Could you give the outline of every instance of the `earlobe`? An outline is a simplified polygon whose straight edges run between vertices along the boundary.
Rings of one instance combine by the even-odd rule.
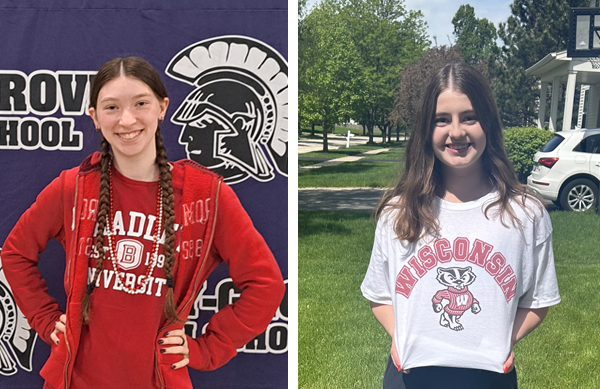
[[[159,117],[161,121],[164,120],[169,103],[169,98],[167,97],[165,97],[160,105],[161,109],[161,111],[159,115]]]
[[[90,107],[88,113],[89,111],[89,115],[92,119],[95,127],[97,131],[100,130],[100,127],[97,121],[96,116],[95,109],[92,107]]]

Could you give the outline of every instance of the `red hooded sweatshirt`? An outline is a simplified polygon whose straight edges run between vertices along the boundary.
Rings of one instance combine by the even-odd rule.
[[[278,265],[264,240],[256,230],[231,188],[224,184],[221,177],[190,160],[177,161],[173,170],[173,187],[181,185],[181,201],[175,204],[176,221],[180,226],[177,237],[181,243],[203,241],[200,249],[178,251],[173,271],[175,283],[174,295],[179,317],[186,318],[204,282],[221,260],[227,263],[234,284],[243,291],[237,302],[222,309],[212,317],[204,334],[195,339],[188,337],[190,360],[189,366],[198,370],[213,370],[223,365],[235,355],[237,350],[263,331],[271,320],[282,299],[285,289]],[[65,171],[42,191],[32,206],[24,213],[7,238],[2,249],[2,266],[18,305],[40,337],[52,346],[51,355],[40,373],[45,379],[48,386],[55,388],[69,388],[74,362],[76,358],[82,330],[81,303],[87,288],[89,257],[78,243],[93,236],[95,221],[80,217],[85,208],[84,199],[98,198],[100,176],[99,169],[100,153],[93,153],[79,167]],[[47,294],[47,288],[38,268],[39,254],[45,250],[48,241],[55,237],[62,245],[66,253],[64,284],[67,297],[67,329],[58,346],[52,342],[50,336],[62,312],[56,300]],[[163,318],[161,327],[156,329],[154,385],[158,388],[192,388],[187,369],[171,369],[172,364],[182,359],[181,355],[160,354],[158,342],[169,331],[182,328],[182,323],[167,323]],[[111,370],[110,374],[119,374],[123,383],[135,372]],[[97,369],[102,370],[102,361],[97,361]],[[194,212],[202,204],[203,212]]]

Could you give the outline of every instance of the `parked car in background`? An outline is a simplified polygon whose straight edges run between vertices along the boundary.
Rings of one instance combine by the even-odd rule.
[[[534,191],[544,198],[552,201],[562,209],[574,211],[584,211],[590,209],[596,205],[600,180],[600,129],[582,129],[576,130],[556,132],[554,138],[549,141],[543,149],[534,155],[534,166],[530,175],[527,179],[527,185]]]

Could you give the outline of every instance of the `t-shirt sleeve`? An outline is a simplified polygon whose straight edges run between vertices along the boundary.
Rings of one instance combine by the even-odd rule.
[[[532,274],[533,279],[528,290],[521,296],[518,306],[521,308],[527,308],[532,309],[548,307],[559,303],[561,299],[559,293],[555,269],[552,242],[552,228],[550,218],[547,212],[544,210],[540,218],[536,218],[535,233],[532,262],[534,266]]]
[[[388,257],[391,246],[389,241],[390,235],[393,231],[389,223],[384,223],[381,217],[378,223],[375,234],[374,243],[369,265],[365,277],[361,286],[362,293],[365,298],[375,303],[392,305],[392,296],[389,284],[389,264]]]

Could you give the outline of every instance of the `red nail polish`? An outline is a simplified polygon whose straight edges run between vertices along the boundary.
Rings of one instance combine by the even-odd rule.
[[[506,364],[503,369],[504,369],[504,370],[505,375],[508,371],[508,367]]]
[[[401,372],[402,369],[400,365],[398,365],[398,372]]]

